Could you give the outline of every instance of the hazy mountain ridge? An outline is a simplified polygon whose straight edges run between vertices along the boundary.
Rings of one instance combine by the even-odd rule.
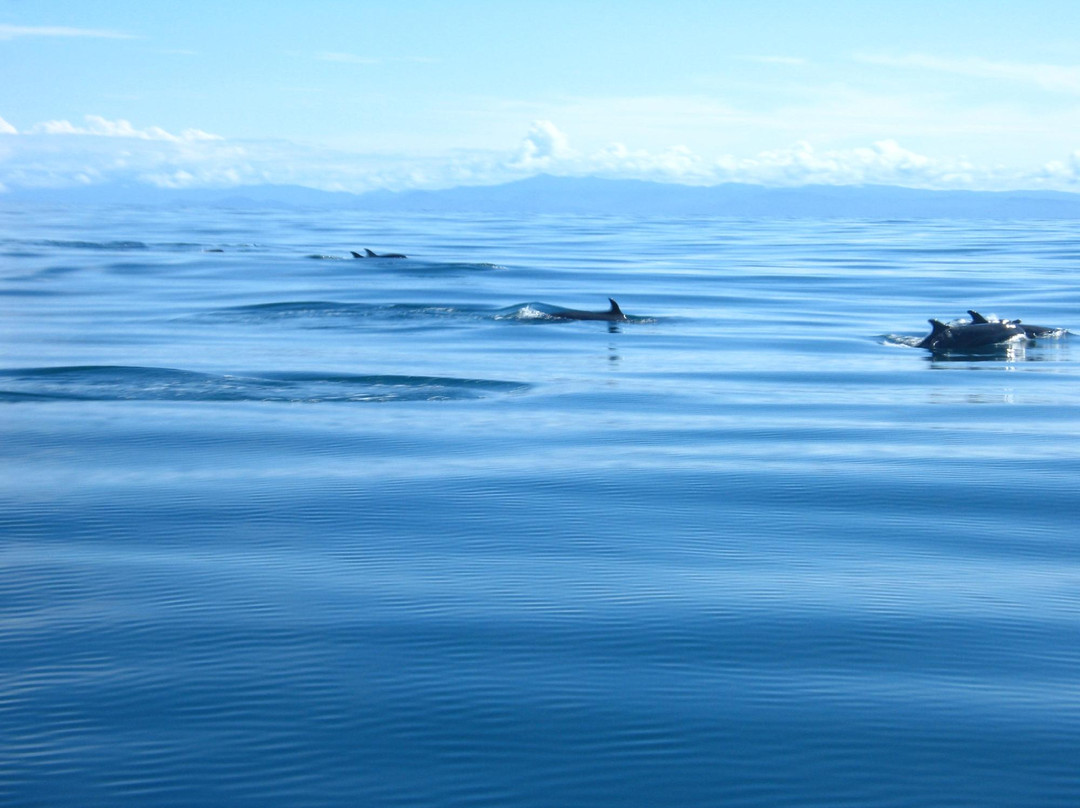
[[[917,189],[894,186],[828,186],[771,187],[746,184],[695,186],[641,181],[542,175],[500,185],[458,187],[444,190],[376,191],[360,194],[324,191],[300,186],[266,185],[213,189],[173,189],[142,185],[101,185],[67,189],[16,189],[0,195],[0,206],[35,204],[64,205],[122,204],[241,207],[317,207],[395,212],[562,213],[601,215],[869,218],[984,218],[1029,219],[1080,218],[1080,194],[1054,191],[1005,191],[999,192]]]

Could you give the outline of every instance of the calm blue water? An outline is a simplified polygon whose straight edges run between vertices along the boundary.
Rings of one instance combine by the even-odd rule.
[[[7,806],[995,806],[1077,806],[1080,790],[1080,337],[1032,342],[977,355],[936,357],[904,342],[969,309],[1080,331],[1080,223],[1064,222],[651,220],[574,217],[498,218],[310,212],[109,209],[0,212],[0,802]],[[624,324],[545,318],[556,307],[604,310],[611,295],[634,320]],[[360,248],[410,253],[406,262],[348,260]]]

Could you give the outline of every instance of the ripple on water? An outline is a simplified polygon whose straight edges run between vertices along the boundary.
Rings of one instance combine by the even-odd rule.
[[[0,402],[40,401],[44,400],[73,401],[145,400],[150,401],[268,401],[304,403],[337,402],[445,401],[471,399],[526,390],[530,385],[519,382],[482,379],[423,376],[328,374],[312,372],[290,372],[247,374],[212,374],[166,368],[116,366],[77,366],[0,370]]]

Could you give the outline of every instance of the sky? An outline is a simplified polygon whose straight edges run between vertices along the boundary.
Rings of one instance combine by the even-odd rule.
[[[0,0],[0,191],[118,182],[180,187],[288,184],[355,192],[501,183],[540,174],[629,178],[702,185],[739,181],[786,187],[807,184],[888,184],[927,188],[1080,190],[1080,0],[801,1],[797,0],[576,0],[441,0],[303,0],[153,0]]]

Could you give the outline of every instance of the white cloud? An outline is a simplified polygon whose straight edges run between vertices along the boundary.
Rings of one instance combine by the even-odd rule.
[[[1064,188],[1075,190],[1076,186],[1080,186],[1080,151],[1074,151],[1065,161],[1053,161],[1046,164],[1040,173],[1040,178],[1042,182],[1051,187]]]
[[[1013,81],[1037,86],[1046,90],[1071,93],[1080,93],[1080,66],[1066,66],[1046,64],[996,61],[979,58],[945,58],[924,54],[910,54],[902,56],[894,56],[879,54],[857,54],[855,59],[864,63],[896,68],[921,69],[979,78]]]
[[[129,121],[122,119],[112,121],[96,115],[85,115],[86,126],[77,126],[66,120],[56,120],[39,123],[29,130],[29,134],[71,135],[82,135],[168,141],[173,142],[185,142],[205,140],[222,140],[220,136],[212,134],[196,129],[185,129],[178,135],[170,133],[160,127],[152,126],[145,129],[136,129]]]
[[[511,161],[511,165],[528,170],[542,170],[559,161],[573,158],[575,154],[570,148],[566,136],[551,122],[544,119],[534,122],[522,143],[515,158]]]
[[[1,117],[0,118],[0,134],[17,134],[17,129]]]
[[[1002,179],[989,170],[981,170],[961,159],[949,161],[936,160],[905,148],[893,139],[878,140],[869,146],[819,151],[806,141],[799,141],[788,147],[761,151],[754,155],[740,157],[729,154],[711,158],[703,156],[680,144],[660,150],[632,149],[621,143],[612,143],[592,152],[584,153],[571,148],[567,138],[549,121],[535,123],[516,153],[509,160],[489,166],[490,173],[525,175],[542,171],[557,174],[581,176],[591,175],[704,185],[726,182],[738,182],[786,186],[809,184],[889,184],[919,187],[970,187],[996,184]]]
[[[594,174],[607,177],[623,177],[678,182],[690,184],[707,184],[715,180],[716,168],[713,162],[695,153],[685,146],[678,145],[654,153],[644,149],[631,149],[621,143],[612,143],[576,161],[571,172],[579,175]]]
[[[94,38],[127,39],[135,38],[133,35],[121,32],[106,30],[51,26],[22,26],[6,24],[0,24],[0,40],[8,40],[20,37],[75,37]]]
[[[77,126],[66,120],[40,122],[13,137],[2,138],[5,148],[0,153],[0,181],[9,188],[24,187],[60,187],[118,181],[131,181],[170,185],[225,185],[266,181],[258,171],[246,170],[244,149],[217,136],[195,129],[187,129],[176,135],[159,127],[136,128],[127,120],[111,120],[88,114],[83,125]]]
[[[851,185],[882,184],[932,188],[992,185],[998,180],[991,171],[977,169],[963,160],[947,161],[936,160],[903,148],[894,140],[881,140],[868,147],[817,151],[807,142],[799,142],[786,149],[766,151],[750,158],[720,161],[721,170],[735,181],[780,185],[826,184],[831,185]]]
[[[242,167],[226,167],[212,165],[189,169],[166,170],[155,172],[146,172],[138,175],[139,180],[157,187],[177,189],[199,187],[229,187],[247,184],[257,184],[261,181],[265,181],[258,173]]]

